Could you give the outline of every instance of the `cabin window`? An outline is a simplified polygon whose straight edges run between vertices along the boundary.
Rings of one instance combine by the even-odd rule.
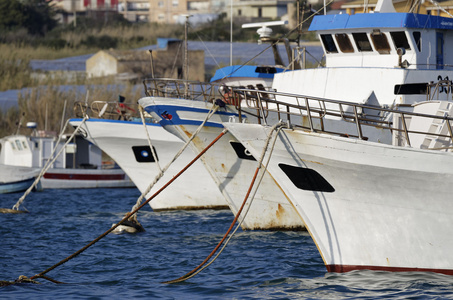
[[[22,141],[23,148],[26,149],[27,149],[27,145],[26,145],[25,141]]]
[[[354,51],[354,49],[350,40],[347,34],[341,33],[343,34],[335,34],[335,37],[338,45],[340,49],[343,53],[353,53]]]
[[[13,142],[10,143],[13,150],[16,150],[16,148]]]
[[[262,66],[258,66],[257,68],[256,66],[255,72],[258,73],[273,74],[277,73],[277,69],[275,67],[271,67],[265,66],[267,67]]]
[[[408,42],[405,32],[392,32],[390,33],[394,44],[397,50],[399,48],[404,48],[405,50],[409,50],[411,49]]]
[[[428,84],[426,83],[411,83],[407,84],[402,84],[400,85],[398,84],[394,86],[394,94],[397,95],[426,95],[428,87],[427,89]]]
[[[22,146],[19,140],[15,140],[16,145],[18,150],[23,150],[22,147]]]
[[[413,35],[415,42],[415,44],[419,52],[421,52],[421,32],[417,31],[415,31],[414,30]]]
[[[332,37],[332,35],[328,34],[321,34],[320,37],[326,51],[326,53],[338,53],[337,47],[336,46]]]
[[[373,31],[373,33],[371,35],[371,39],[373,43],[375,49],[381,54],[390,54],[390,46],[388,42],[387,36],[378,30],[377,31]]]
[[[369,40],[366,34],[367,33],[354,33],[352,34],[355,41],[357,47],[360,52],[368,52],[373,51]]]

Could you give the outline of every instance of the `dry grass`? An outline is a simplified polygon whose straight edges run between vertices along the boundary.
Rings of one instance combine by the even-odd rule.
[[[14,134],[17,128],[17,124],[21,119],[22,127],[28,122],[37,122],[38,126],[37,130],[45,130],[49,131],[60,132],[62,126],[68,118],[75,117],[73,110],[74,105],[77,101],[85,102],[87,98],[89,104],[94,101],[118,101],[118,95],[123,95],[126,99],[126,103],[134,104],[144,93],[141,85],[135,86],[129,83],[119,85],[117,84],[89,84],[85,86],[72,86],[66,87],[54,85],[43,86],[29,89],[19,95],[18,102],[18,108],[12,108],[2,115],[0,122],[0,137],[12,134]]]
[[[72,110],[75,101],[85,101],[86,95],[85,89],[89,91],[89,101],[117,101],[119,94],[124,95],[129,103],[135,103],[143,93],[143,87],[136,88],[131,84],[126,83],[121,85],[116,84],[111,78],[107,78],[88,81],[84,78],[77,78],[70,81],[62,76],[32,76],[32,71],[29,65],[31,59],[57,59],[95,53],[101,49],[88,44],[86,41],[106,37],[118,41],[117,49],[132,49],[154,44],[158,37],[171,37],[182,38],[183,27],[166,25],[150,24],[143,24],[139,26],[109,27],[100,29],[92,28],[74,31],[62,31],[58,37],[66,42],[66,46],[57,50],[42,46],[33,46],[15,41],[0,45],[0,91],[28,88],[27,92],[22,93],[18,99],[19,108],[13,108],[7,111],[0,111],[0,137],[15,133],[19,120],[22,119],[22,124],[33,121],[38,123],[38,129],[56,131],[60,130],[65,102],[67,107],[63,119],[74,117]],[[67,85],[72,88],[62,88]]]

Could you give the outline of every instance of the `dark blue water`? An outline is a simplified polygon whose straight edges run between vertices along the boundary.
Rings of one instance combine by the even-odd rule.
[[[148,207],[139,213],[139,220],[147,231],[140,234],[109,235],[75,258],[51,271],[45,275],[68,284],[55,284],[39,278],[41,285],[25,284],[0,287],[0,299],[131,299],[143,298],[180,299],[337,299],[341,298],[368,299],[384,298],[401,299],[438,299],[453,298],[453,276],[416,272],[398,273],[359,271],[342,274],[331,274],[327,273],[315,246],[307,232],[294,232],[238,231],[219,258],[201,273],[185,282],[176,284],[164,284],[160,282],[181,277],[202,262],[220,240],[234,217],[230,211],[200,211],[154,212]],[[45,270],[80,249],[120,220],[125,212],[130,210],[139,195],[136,189],[79,189],[75,190],[47,190],[29,195],[24,203],[30,214],[0,214],[0,280],[13,280],[22,274],[30,277]],[[0,195],[0,208],[11,208],[22,194]]]

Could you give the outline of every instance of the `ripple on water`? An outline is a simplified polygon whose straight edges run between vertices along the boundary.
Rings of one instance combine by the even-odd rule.
[[[340,274],[327,273],[316,247],[306,232],[245,231],[239,230],[216,261],[201,273],[185,282],[171,285],[162,282],[180,277],[199,265],[219,242],[233,219],[233,214],[227,210],[153,212],[147,207],[139,213],[139,220],[147,231],[134,235],[109,235],[69,262],[51,271],[46,275],[69,284],[58,285],[41,280],[42,285],[19,285],[0,288],[1,299],[122,299],[126,298],[161,299],[277,299],[357,299],[398,299],[453,298],[453,277],[439,274],[410,272],[394,273],[363,270]],[[139,195],[136,189],[104,189],[88,190],[79,189],[75,190],[51,190],[30,194],[24,202],[30,214],[0,215],[0,265],[2,272],[1,280],[13,280],[20,275],[32,276],[48,268],[81,248],[111,227],[134,205]],[[0,195],[0,206],[11,207],[21,195]]]

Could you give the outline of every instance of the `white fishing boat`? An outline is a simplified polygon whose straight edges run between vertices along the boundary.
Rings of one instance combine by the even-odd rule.
[[[149,94],[154,96],[141,98],[138,103],[158,121],[164,128],[184,141],[188,141],[205,119],[213,107],[213,102],[223,103],[215,97],[221,97],[217,90],[218,86],[202,87],[196,88],[197,84],[180,81],[175,81],[175,85],[169,86],[157,80],[149,88]],[[252,181],[254,171],[258,166],[257,162],[231,134],[227,133],[203,155],[203,163],[224,196],[231,210],[235,215],[239,211]],[[305,227],[296,211],[280,188],[269,174],[265,172],[260,187],[253,198],[253,202],[248,201],[246,206],[247,214],[241,214],[240,219],[242,228],[251,230],[260,229],[287,230],[297,230]],[[239,120],[236,108],[228,105],[223,105],[205,124],[190,144],[195,153],[199,153],[209,145],[223,130],[222,123],[232,119]],[[183,91],[186,84],[190,92]],[[191,96],[192,100],[187,99],[187,95]],[[206,93],[213,90],[215,93]]]
[[[283,41],[287,47],[288,63],[292,69],[300,67],[299,62],[291,61],[291,51],[288,39],[274,39],[270,37],[270,26],[287,24],[286,22],[278,21],[251,24],[247,27],[258,27],[262,41],[270,42],[274,50],[274,66],[230,66],[219,69],[211,80],[211,84],[181,80],[155,79],[145,84],[147,97],[140,99],[139,104],[149,113],[167,130],[182,140],[187,142],[195,133],[213,107],[214,103],[221,106],[206,123],[190,144],[195,153],[199,153],[208,146],[213,139],[221,133],[223,129],[222,122],[232,119],[238,119],[236,108],[229,106],[237,101],[230,96],[229,91],[231,86],[245,87],[258,91],[268,91],[276,74],[284,71],[283,61],[276,47],[277,43]],[[240,211],[253,178],[253,170],[257,167],[257,163],[243,147],[227,132],[226,136],[216,143],[202,158],[203,163],[224,196],[230,208],[235,215]],[[243,229],[254,230],[260,229],[283,230],[297,230],[304,229],[304,225],[294,208],[280,188],[269,174],[263,173],[261,188],[255,192],[251,191],[252,195],[244,207],[246,213],[241,214],[239,218]]]
[[[22,192],[28,189],[34,182],[39,173],[39,169],[23,167],[0,164],[0,194]],[[37,186],[37,190],[40,190],[40,186]]]
[[[451,222],[453,210],[449,197],[453,180],[453,138],[452,123],[453,119],[452,78],[453,53],[446,51],[453,40],[453,19],[430,15],[392,12],[391,2],[379,1],[376,12],[364,14],[315,16],[310,29],[318,31],[327,56],[327,68],[275,75],[274,86],[280,85],[279,92],[265,92],[253,95],[251,90],[237,90],[249,107],[257,109],[261,124],[233,122],[223,124],[255,159],[260,157],[269,135],[274,134],[271,126],[276,124],[275,113],[283,122],[275,146],[267,149],[266,158],[270,158],[268,170],[298,211],[317,246],[328,271],[337,272],[365,269],[391,271],[427,271],[453,275],[452,234]],[[308,79],[313,75],[312,87],[303,85],[295,87],[293,83]]]
[[[63,149],[61,153],[53,163],[49,169],[44,173],[40,181],[43,189],[50,188],[87,188],[110,187],[134,187],[134,185],[124,172],[110,160],[111,164],[103,164],[102,152],[99,148],[85,140],[80,136],[76,136],[73,142],[65,145],[66,140],[62,139],[57,145],[58,138],[53,134],[35,130],[33,134],[29,136],[19,134],[4,137],[0,140],[1,146],[0,163],[9,166],[32,168],[39,171],[46,165],[46,162],[56,156],[61,149]],[[28,124],[32,129],[36,128],[36,124],[33,121]],[[52,152],[55,147],[54,156],[51,157]]]
[[[90,118],[82,126],[85,138],[101,149],[117,162],[120,167],[124,170],[142,193],[146,192],[148,188],[154,181],[161,171],[175,156],[185,143],[165,130],[158,124],[149,119],[145,120],[145,126],[140,118],[123,118],[119,120],[116,108],[119,103],[93,102],[90,108],[97,116],[105,105],[103,118]],[[195,162],[177,181],[163,190],[159,195],[149,203],[152,209],[156,211],[182,209],[186,210],[201,209],[228,209],[227,204],[214,182],[200,162]],[[163,176],[144,197],[148,198],[156,192],[196,156],[189,148],[166,170]],[[70,124],[74,126],[80,125],[83,119],[71,119]],[[156,161],[151,150],[151,145],[157,157]]]

